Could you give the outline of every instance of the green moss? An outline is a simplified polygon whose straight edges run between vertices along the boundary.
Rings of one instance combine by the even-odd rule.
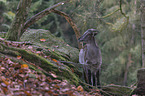
[[[23,49],[17,48],[9,47],[1,43],[2,46],[6,49],[17,53],[21,56],[22,56],[23,59],[33,63],[40,67],[44,70],[48,72],[49,74],[49,72],[53,72],[59,77],[57,78],[65,79],[69,81],[70,81],[70,83],[77,85],[79,84],[79,80],[77,76],[75,75],[77,74],[72,73],[71,69],[67,66],[66,65],[56,66],[58,65],[54,63],[49,60],[44,58],[40,56],[35,53],[33,53],[29,51]],[[34,66],[30,66],[33,68],[38,71],[40,70],[38,70]]]
[[[78,62],[78,60],[79,56],[78,58],[79,50],[76,48],[74,48],[70,46],[66,43],[65,43],[63,39],[57,37],[52,34],[47,30],[39,29],[31,29],[27,31],[22,35],[22,36],[20,40],[23,41],[29,41],[35,44],[35,45],[50,49],[50,50],[54,50],[54,52],[52,53],[55,58],[61,58],[59,59],[67,61],[65,60],[68,59],[74,62]],[[41,38],[42,40],[42,38],[46,40],[45,42],[40,41]]]

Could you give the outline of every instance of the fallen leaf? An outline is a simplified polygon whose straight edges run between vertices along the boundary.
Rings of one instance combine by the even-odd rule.
[[[8,86],[4,83],[1,83],[2,88],[3,87],[7,87]]]
[[[19,74],[19,76],[23,78],[24,77],[26,76],[23,74]]]
[[[0,40],[4,40],[5,39],[0,37]]]
[[[50,93],[48,94],[50,94],[54,93],[50,90],[46,92]]]
[[[82,86],[78,86],[77,89],[77,91],[79,91],[83,92],[84,91]]]
[[[55,93],[53,93],[53,96],[59,96],[59,94]]]
[[[21,59],[21,56],[17,56],[17,59]]]
[[[47,80],[49,83],[52,82],[52,79],[48,77],[47,76]]]
[[[61,89],[62,92],[66,92],[69,91],[69,88],[64,88],[66,89]]]
[[[73,94],[75,92],[71,91],[68,91],[63,94],[67,94],[69,96],[77,96]]]
[[[58,48],[60,46],[55,46],[53,47]]]
[[[10,83],[5,80],[7,79],[1,78],[5,85],[6,83],[7,87]]]
[[[33,47],[31,46],[27,47],[30,49],[33,49]]]
[[[47,40],[45,39],[41,39],[39,40],[45,42]]]
[[[5,94],[7,94],[8,90],[8,89],[3,87],[2,89]]]
[[[59,89],[61,87],[57,85],[57,84],[55,85],[54,86],[54,87]]]
[[[24,91],[24,92],[27,96],[31,96],[33,95],[28,92],[28,91]]]
[[[5,69],[5,67],[1,67],[0,65],[0,71],[6,70]]]
[[[51,73],[51,74],[54,78],[58,78],[57,77],[55,74]]]
[[[7,61],[8,65],[9,64],[15,63],[13,62],[8,58]]]
[[[71,69],[71,70],[74,74],[74,69],[72,68]]]
[[[57,62],[59,62],[55,59],[52,59],[52,61]]]
[[[27,64],[22,64],[21,67],[21,69],[28,69],[29,68]]]
[[[42,52],[40,51],[35,52],[38,54],[39,54]]]

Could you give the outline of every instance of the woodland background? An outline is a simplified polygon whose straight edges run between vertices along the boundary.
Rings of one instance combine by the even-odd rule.
[[[86,30],[92,28],[97,29],[101,32],[96,36],[96,41],[101,49],[103,61],[102,65],[101,74],[101,81],[102,85],[113,84],[126,85],[131,86],[136,82],[137,70],[143,66],[141,60],[141,21],[140,23],[141,17],[141,13],[140,9],[141,1],[139,0],[121,0],[122,4],[121,6],[119,0],[70,0],[69,2],[61,6],[57,7],[57,9],[69,15],[69,16],[77,26],[82,35]],[[42,29],[49,30],[53,34],[58,37],[63,39],[70,45],[74,47],[78,48],[77,41],[74,31],[67,21],[63,17],[53,13],[50,14],[41,19],[28,28],[33,29]],[[18,3],[21,0],[0,0],[0,32],[6,32],[8,31],[13,20],[15,16]],[[29,11],[28,18],[32,17],[32,16],[41,11],[51,6],[65,0],[33,0]],[[120,10],[120,6],[123,8]]]

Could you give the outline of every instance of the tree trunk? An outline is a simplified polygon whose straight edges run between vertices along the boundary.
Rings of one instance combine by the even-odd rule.
[[[133,91],[132,95],[135,94],[137,94],[137,96],[145,96],[145,68],[141,68],[143,69],[139,69],[137,73],[137,80],[138,78],[137,84],[137,88]]]
[[[17,7],[16,17],[15,18],[11,25],[11,26],[7,34],[6,38],[9,40],[10,40],[14,41],[19,40],[21,33],[22,30],[24,26],[24,24],[26,21],[27,16],[30,8],[31,2],[33,0],[20,0],[20,1]]]
[[[142,66],[144,69],[145,65],[145,1],[143,0],[141,0],[141,37],[142,51]]]
[[[124,79],[123,84],[125,86],[127,86],[127,79],[129,67],[130,67],[132,62],[133,62],[131,59],[131,54],[128,54],[128,60],[125,71],[124,75]]]

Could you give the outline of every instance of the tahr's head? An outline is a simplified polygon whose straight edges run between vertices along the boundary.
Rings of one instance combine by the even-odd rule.
[[[95,35],[96,36],[99,32],[99,31],[95,29],[88,29],[78,40],[79,42],[83,42],[86,43],[93,39]]]

